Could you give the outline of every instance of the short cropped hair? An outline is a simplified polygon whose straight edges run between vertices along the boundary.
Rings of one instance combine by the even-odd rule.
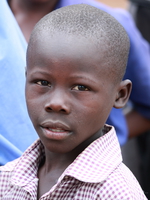
[[[37,36],[39,37],[44,30],[50,34],[49,40],[56,33],[65,33],[65,35],[72,35],[76,37],[80,37],[87,38],[91,43],[91,41],[95,43],[97,47],[97,50],[102,48],[102,44],[105,49],[105,55],[104,55],[109,67],[110,76],[114,76],[117,81],[122,79],[126,68],[128,57],[130,43],[129,45],[129,39],[125,30],[121,24],[113,17],[107,13],[95,7],[89,5],[83,4],[78,4],[74,5],[68,6],[53,11],[44,17],[38,22],[33,31],[29,43],[29,47],[31,42],[32,43]]]

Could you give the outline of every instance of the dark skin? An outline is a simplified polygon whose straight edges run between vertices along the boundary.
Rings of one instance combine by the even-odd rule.
[[[114,81],[114,74],[108,80],[108,73],[109,73],[107,61],[103,59],[103,55],[104,51],[97,48],[95,44],[89,43],[87,39],[75,37],[76,36],[68,37],[64,34],[56,33],[52,38],[49,34],[43,33],[36,41],[34,44],[30,44],[27,59],[26,99],[29,115],[36,130],[45,148],[45,159],[41,164],[38,173],[39,180],[38,193],[38,198],[48,191],[56,184],[56,182],[63,172],[85,148],[102,134],[104,125],[112,107],[119,108],[123,107],[128,100],[131,89],[131,83],[129,80],[119,81],[118,82]]]
[[[100,134],[99,133],[96,135],[93,136],[95,137],[90,137],[89,139],[82,143],[70,152],[66,153],[65,154],[61,153],[50,152],[45,149],[46,155],[46,160],[44,160],[41,164],[39,168],[38,175],[39,180],[38,191],[38,199],[44,194],[50,190],[57,182],[58,179],[64,171],[75,159],[91,142],[98,138]]]
[[[35,25],[43,16],[47,14],[53,10],[58,1],[59,0],[24,0],[26,1],[20,0],[9,0],[9,4],[23,33],[27,42],[29,41],[30,35],[32,30]],[[145,131],[150,130],[150,120],[144,117],[139,113],[135,110],[133,110],[124,117],[126,117],[129,133],[129,138],[131,138],[141,134]]]
[[[57,5],[58,0],[9,0],[9,5],[20,27],[22,31],[27,42],[28,42],[33,28],[38,21],[47,14],[53,10],[54,10],[56,3]]]

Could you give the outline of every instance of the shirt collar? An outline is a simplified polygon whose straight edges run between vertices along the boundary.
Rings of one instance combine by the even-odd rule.
[[[37,177],[37,173],[39,165],[45,154],[44,152],[44,148],[40,140],[38,139],[25,151],[21,157],[12,162],[7,163],[6,165],[1,168],[1,171],[5,171],[12,172],[11,183],[12,185],[25,186],[32,182],[35,182],[33,181],[34,179],[36,183],[38,179]]]
[[[89,145],[75,160],[65,171],[64,173],[67,175],[71,176],[81,181],[86,182],[96,183],[104,181],[118,166],[122,161],[121,151],[120,148],[116,133],[113,127],[111,127],[110,131],[106,134],[102,136]]]
[[[62,180],[66,176],[70,176],[81,181],[86,182],[96,183],[104,181],[109,176],[112,171],[116,169],[118,165],[122,162],[121,152],[118,141],[115,131],[113,127],[111,127],[110,131],[106,134],[102,136],[89,145],[74,161],[71,165],[69,165],[61,176],[58,182]],[[38,181],[37,174],[38,168],[40,163],[44,156],[44,148],[40,140],[37,140],[33,145],[29,147],[21,157],[15,161],[13,166],[9,163],[3,167],[2,166],[2,171],[13,171],[11,181],[12,185],[27,186],[27,188],[29,183]],[[106,126],[109,127],[111,126]]]

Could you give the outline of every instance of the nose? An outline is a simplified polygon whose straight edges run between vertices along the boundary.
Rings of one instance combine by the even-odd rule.
[[[47,100],[45,104],[45,108],[46,112],[60,112],[65,114],[69,114],[70,112],[70,108],[68,95],[64,92],[57,91],[53,92],[55,91],[51,92],[52,93],[48,95]]]

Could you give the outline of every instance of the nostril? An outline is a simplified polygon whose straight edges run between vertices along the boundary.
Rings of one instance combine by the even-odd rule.
[[[49,101],[45,103],[44,108],[46,112],[60,112],[66,114],[70,112],[70,107],[68,103],[63,100],[59,98],[60,99],[53,98],[55,99],[50,99]]]
[[[51,111],[60,112],[66,113],[66,110],[64,109],[55,109],[57,108],[53,109],[50,107],[46,107],[46,111],[49,112]]]
[[[49,107],[47,107],[46,109],[47,111],[51,111],[53,110]]]
[[[66,110],[64,109],[59,110],[62,112],[66,112]]]

